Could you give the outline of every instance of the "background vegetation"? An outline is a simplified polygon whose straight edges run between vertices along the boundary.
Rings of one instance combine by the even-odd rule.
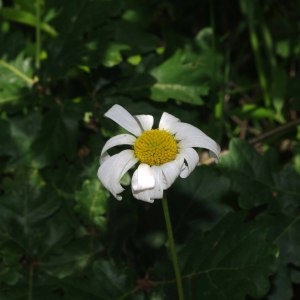
[[[299,112],[300,2],[272,0],[209,1],[75,0],[70,1],[52,0],[0,0],[0,179],[0,300],[23,300],[176,299],[176,289],[172,267],[167,250],[164,220],[160,200],[151,205],[133,199],[128,188],[121,203],[114,199],[104,190],[96,176],[100,151],[105,141],[121,129],[103,118],[103,113],[115,103],[119,103],[132,113],[154,114],[156,121],[165,110],[200,128],[220,143],[222,150],[221,162],[217,165],[207,163],[205,152],[201,154],[202,165],[186,179],[179,179],[167,193],[183,277],[186,299],[209,300],[228,300],[257,299],[278,300],[299,299],[300,277],[300,149]]]

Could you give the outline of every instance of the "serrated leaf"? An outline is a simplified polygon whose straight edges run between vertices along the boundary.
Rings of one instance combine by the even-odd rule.
[[[268,225],[263,222],[245,222],[243,214],[230,213],[216,226],[203,237],[194,237],[179,255],[183,263],[183,270],[184,274],[192,274],[186,277],[186,291],[189,295],[190,299],[219,300],[244,300],[247,294],[255,298],[261,297],[267,293],[270,286],[269,281],[269,277],[274,271],[278,254],[275,246],[266,240],[267,235]]]

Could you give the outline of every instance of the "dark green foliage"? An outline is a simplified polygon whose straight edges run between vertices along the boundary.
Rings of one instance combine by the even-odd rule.
[[[133,114],[153,114],[157,124],[162,112],[166,111],[198,127],[220,143],[222,150],[219,165],[207,161],[205,152],[200,154],[202,164],[186,179],[178,178],[167,193],[182,275],[186,300],[294,300],[300,297],[300,232],[299,59],[299,1],[280,2],[276,1],[191,1],[89,0],[82,1],[38,0],[0,1],[0,300],[70,300],[177,299],[174,275],[168,250],[162,208],[159,200],[151,205],[136,200],[131,196],[129,175],[121,179],[126,189],[121,202],[113,199],[98,180],[99,153],[106,140],[121,130],[102,116],[114,104],[120,104]]]
[[[221,221],[208,233],[203,237],[192,237],[190,242],[186,245],[185,250],[181,253],[184,265],[184,271],[188,274],[192,274],[187,278],[188,291],[191,299],[244,299],[247,293],[255,298],[261,297],[268,291],[269,287],[268,276],[274,272],[275,264],[278,253],[276,248],[266,241],[267,228],[265,222],[246,222],[241,214],[232,214],[230,213]]]

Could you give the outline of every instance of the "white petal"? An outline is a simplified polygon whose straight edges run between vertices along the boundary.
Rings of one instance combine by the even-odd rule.
[[[184,159],[186,162],[181,170],[180,175],[181,178],[185,178],[189,176],[192,171],[194,170],[197,165],[199,161],[199,156],[197,152],[192,148],[185,148],[180,150],[180,154]]]
[[[218,144],[212,139],[199,129],[194,126],[191,125],[186,123],[178,123],[176,126],[175,139],[180,141],[179,143],[179,147],[182,148],[195,147],[199,147],[204,148],[210,150],[210,153],[217,159],[218,159],[220,152],[220,148]]]
[[[146,164],[142,163],[143,164],[140,164],[136,171],[134,173],[132,179],[132,190],[136,192],[145,190],[150,188],[150,189],[154,187],[155,185],[155,180],[154,173],[150,166]]]
[[[152,166],[151,168],[153,172],[155,180],[155,186],[152,188],[147,189],[142,191],[136,191],[132,190],[133,195],[136,199],[151,203],[153,203],[154,199],[162,199],[163,195],[163,186],[162,171],[160,167],[156,166]]]
[[[100,157],[100,163],[103,163],[104,161],[110,157],[110,155],[106,152],[110,149],[116,146],[121,145],[133,145],[136,139],[137,138],[132,135],[128,134],[120,134],[109,139],[105,144],[102,150]]]
[[[174,133],[174,127],[180,120],[172,115],[168,113],[164,112],[162,115],[162,116],[159,123],[159,129],[163,129],[168,131],[172,133]]]
[[[117,104],[114,105],[103,115],[109,118],[121,126],[129,132],[135,135],[135,136],[139,136],[142,132],[142,129],[140,125],[136,119],[125,109],[121,106]]]
[[[120,181],[122,177],[133,165],[137,163],[137,159],[134,156],[134,152],[131,150],[123,150],[123,151],[106,159],[100,166],[97,173],[98,177],[106,189],[108,189],[119,201],[123,198],[117,194],[121,193],[125,189],[120,185]]]
[[[143,131],[150,130],[151,130],[154,122],[154,119],[152,115],[138,115],[134,116],[138,121],[139,122],[141,127],[142,127]]]
[[[164,189],[168,189],[174,182],[179,175],[183,166],[184,162],[183,158],[179,156],[178,157],[176,160],[163,164],[164,165],[158,166],[161,168],[163,176],[163,187]]]
[[[136,198],[136,199],[150,203],[153,203],[154,201],[154,199],[152,195],[153,194],[152,190],[146,190],[137,192],[132,191],[134,198]]]

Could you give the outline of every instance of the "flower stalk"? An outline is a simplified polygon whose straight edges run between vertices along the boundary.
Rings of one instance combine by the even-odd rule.
[[[168,238],[168,244],[170,251],[172,261],[176,279],[176,283],[177,287],[178,295],[179,300],[184,300],[183,288],[182,283],[181,275],[179,265],[176,251],[171,221],[169,211],[167,199],[165,195],[162,199],[162,203],[164,214],[167,232]]]

